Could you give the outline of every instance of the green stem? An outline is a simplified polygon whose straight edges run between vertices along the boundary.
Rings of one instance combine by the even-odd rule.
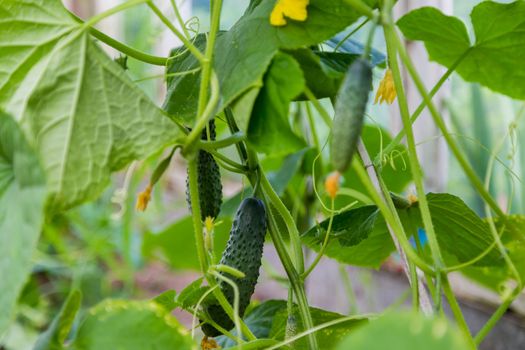
[[[349,314],[354,314],[358,312],[357,305],[357,300],[352,284],[352,282],[348,274],[349,274],[344,264],[339,264],[338,266],[343,285],[345,290],[348,297],[349,305]]]
[[[356,158],[354,160],[352,165],[357,175],[367,190],[371,198],[378,207],[388,225],[392,228],[392,232],[397,239],[401,247],[409,259],[411,259],[419,268],[425,272],[432,274],[434,273],[433,268],[430,266],[420,257],[413,251],[398,217],[396,218],[388,206],[378,193],[363,167]]]
[[[369,18],[373,18],[374,17],[374,13],[372,8],[371,8],[365,3],[361,0],[344,0],[345,3],[353,8],[361,14]]]
[[[84,22],[83,27],[91,27],[93,26],[102,20],[124,10],[144,3],[150,0],[128,0],[128,1],[107,10],[90,18],[90,19]]]
[[[198,182],[197,163],[196,158],[189,159],[188,170],[189,185],[190,191],[190,196],[192,204],[192,218],[194,229],[194,236],[197,248],[197,254],[201,271],[205,276],[210,287],[213,288],[218,284],[214,277],[208,274],[209,267],[210,267],[204,241],[203,232],[203,227],[201,219],[201,213],[198,186]],[[221,288],[215,288],[213,292],[215,297],[227,314],[232,320],[235,320],[235,315],[231,305],[229,303],[220,289]],[[251,340],[257,339],[241,319],[240,325],[242,332]]]
[[[261,170],[260,175],[261,186],[264,192],[268,197],[284,221],[289,233],[293,251],[295,263],[294,265],[298,273],[301,274],[304,272],[304,260],[300,235],[293,219],[290,213],[286,207],[272,187],[264,173]]]
[[[370,21],[370,18],[367,18],[359,24],[356,28],[349,33],[342,39],[339,42],[334,48],[333,51],[336,52],[344,43],[345,42],[365,25]]]
[[[513,293],[506,298],[496,311],[478,333],[474,336],[474,341],[476,345],[480,345],[481,343],[499,321],[505,313],[512,303],[520,294],[520,289],[517,287]]]
[[[182,29],[186,38],[188,39],[192,38],[191,37],[186,27],[186,26],[185,22],[184,22],[178,7],[175,1],[176,0],[170,0],[176,17],[178,22]]]
[[[401,73],[397,58],[397,42],[394,37],[395,35],[395,27],[391,24],[391,20],[387,20],[384,25],[384,29],[390,66],[393,73],[394,82],[398,98],[398,103],[400,112],[407,138],[408,156],[411,167],[412,175],[418,197],[420,211],[432,256],[438,273],[443,266],[443,260],[433,225],[424,187],[423,182],[423,173],[417,155],[415,138],[412,128],[406,95],[405,95]],[[385,8],[389,10],[382,15],[391,17],[391,1],[387,0]]]
[[[241,132],[236,132],[238,133],[235,133],[230,136],[220,140],[214,141],[201,141],[199,146],[200,148],[208,151],[223,148],[225,148],[238,143],[244,141],[246,138],[245,134]]]
[[[169,58],[151,55],[135,49],[107,35],[93,27],[90,27],[89,29],[92,36],[98,39],[102,42],[124,54],[140,61],[154,65],[165,66]],[[73,13],[69,11],[69,15],[76,21],[80,23],[85,23],[82,19]]]
[[[505,219],[505,214],[491,195],[485,188],[483,183],[479,178],[448,131],[446,126],[440,114],[426,91],[426,89],[417,72],[412,62],[400,40],[392,27],[392,39],[397,47],[399,55],[415,84],[429,110],[434,121],[443,135],[449,147],[463,170],[478,193],[497,215],[502,218]]]
[[[454,315],[460,329],[465,336],[469,343],[472,349],[476,349],[468,325],[465,320],[460,307],[458,303],[450,286],[447,276],[443,273],[442,283],[443,291],[449,303],[449,305]]]
[[[332,198],[331,203],[330,217],[327,231],[321,247],[315,259],[311,264],[309,267],[301,276],[303,280],[307,278],[309,275],[315,268],[320,261],[323,256],[329,241],[333,222],[334,216],[334,214],[335,198]]]
[[[286,272],[293,290],[295,294],[301,318],[306,329],[310,329],[314,327],[313,321],[311,315],[309,306],[304,289],[303,282],[293,265],[292,261],[287,253],[285,245],[279,233],[279,229],[274,217],[271,214],[270,207],[274,204],[267,196],[263,196],[268,209],[269,217],[269,232],[283,266]],[[314,334],[308,337],[309,343],[310,350],[318,349],[317,340]]]
[[[318,112],[327,126],[331,127],[332,123],[332,119],[330,116],[317,99],[311,90],[307,87],[305,87],[304,92],[305,95],[313,105],[314,107]]]
[[[457,67],[460,64],[470,51],[471,50],[467,50],[464,54],[457,59],[452,65],[443,75],[431,90],[429,94],[429,97],[431,100],[440,89]],[[381,152],[387,154],[394,150],[395,147],[399,145],[402,140],[405,136],[405,129],[403,128],[391,141]],[[411,125],[415,122],[418,118],[426,107],[426,102],[422,101],[415,111],[413,113],[410,118]],[[381,164],[381,153],[376,156],[374,160],[374,164],[377,165]]]
[[[165,25],[172,31],[183,44],[195,57],[202,65],[205,61],[205,57],[197,47],[195,47],[193,43],[183,35],[163,13],[153,2],[152,0],[147,0],[147,3],[150,8],[157,16],[163,23]]]

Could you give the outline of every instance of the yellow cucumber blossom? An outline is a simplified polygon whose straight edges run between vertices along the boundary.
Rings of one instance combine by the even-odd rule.
[[[376,94],[374,104],[386,102],[389,104],[393,103],[397,95],[393,78],[392,72],[389,67],[386,71],[384,76],[380,84]]]
[[[136,210],[141,211],[145,211],[151,198],[152,185],[148,185],[144,191],[139,194],[136,204]]]
[[[327,178],[325,182],[325,188],[327,192],[331,199],[335,198],[339,189],[339,187],[340,173],[336,171],[336,172],[331,173]]]
[[[290,19],[298,21],[305,21],[307,18],[307,7],[309,3],[309,0],[278,0],[270,16],[270,21],[271,25],[276,26],[285,26],[287,23],[285,16]]]

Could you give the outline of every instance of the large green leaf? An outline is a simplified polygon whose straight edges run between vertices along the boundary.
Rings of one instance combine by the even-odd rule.
[[[149,257],[156,257],[160,256],[168,261],[171,267],[178,269],[191,269],[198,270],[200,267],[197,256],[196,245],[193,233],[193,226],[191,216],[187,216],[179,220],[167,228],[160,232],[150,232],[145,234],[142,249],[144,256]],[[215,228],[214,243],[215,241],[214,249],[217,256],[220,256],[226,245],[228,239],[232,221],[228,218],[224,218],[216,224]]]
[[[475,42],[471,45],[465,26],[458,18],[446,16],[437,9],[429,7],[425,7],[412,11],[400,19],[397,24],[408,39],[423,41],[431,59],[449,68],[462,57],[461,63],[457,66],[456,70],[466,81],[477,82],[493,90],[507,95],[514,98],[525,99],[525,69],[522,63],[525,52],[525,1],[520,0],[507,4],[485,1],[475,7],[470,15],[475,35]]]
[[[268,300],[249,309],[245,318],[245,322],[256,337],[261,339],[268,338],[280,340],[284,340],[286,326],[288,317],[287,310],[287,302],[283,300]],[[358,326],[367,322],[364,318],[345,321],[333,326],[325,328],[316,332],[319,343],[323,345],[322,349],[332,349],[337,342]],[[312,317],[315,326],[344,317],[343,315],[312,307],[310,309]],[[231,348],[235,346],[235,342],[224,336],[216,338],[223,348]],[[297,321],[297,332],[301,332],[303,328],[296,306],[295,307],[294,316]],[[295,342],[293,348],[298,350],[306,349],[306,342],[300,340]]]
[[[281,27],[270,26],[269,17],[276,0],[261,1],[257,6],[250,8],[232,28],[218,37],[216,42],[214,66],[220,81],[222,101],[221,108],[228,105],[248,90],[262,86],[264,74],[270,64],[272,59],[279,49],[294,49],[311,46],[323,42],[344,29],[359,18],[359,14],[343,0],[311,0],[308,9],[308,19],[304,22],[289,21],[288,25]],[[199,74],[174,77],[170,82],[165,107],[167,111],[175,117],[191,123],[195,117],[194,112],[197,105]],[[185,71],[199,67],[197,63],[189,54],[173,59],[169,67],[168,73]],[[239,126],[247,126],[247,120],[239,120]],[[371,5],[376,4],[374,0],[364,1]]]
[[[325,255],[336,260],[347,264],[360,266],[379,267],[395,248],[384,220],[379,214],[376,206],[364,206],[341,213],[334,216],[329,242],[325,251]],[[318,252],[323,243],[329,223],[329,219],[326,220],[315,226],[301,236],[302,242],[312,249]]]
[[[59,0],[5,0],[0,3],[0,47],[0,105],[13,114],[22,127],[27,137],[37,150],[47,177],[52,209],[58,210],[65,209],[97,196],[109,181],[110,172],[121,168],[132,160],[144,158],[174,140],[179,130],[128,77],[125,72],[102,51],[89,35],[89,28],[75,21]]]
[[[495,224],[498,234],[500,234],[502,242],[522,281],[525,280],[525,215],[513,215],[507,217],[504,221],[500,219],[495,219]],[[498,292],[505,292],[506,283],[510,280],[515,280],[516,278],[507,264],[500,264],[498,265],[486,266],[482,267],[472,266],[462,270],[461,271],[470,278],[485,286]]]
[[[133,301],[107,300],[91,309],[79,328],[77,336],[71,348],[75,350],[98,350],[103,349],[150,350],[165,349],[192,350],[196,348],[187,330],[165,309],[153,301]]]
[[[337,346],[335,350],[382,350],[386,349],[393,350],[414,350],[418,349],[433,350],[446,350],[444,349],[464,350],[471,349],[467,342],[462,336],[449,322],[446,318],[429,318],[420,314],[400,313],[392,313],[373,321],[352,333]]]
[[[260,152],[274,155],[285,154],[290,154],[303,148],[307,145],[304,140],[292,131],[289,120],[289,108],[290,102],[304,90],[305,82],[300,66],[291,56],[283,53],[278,53],[274,58],[270,67],[264,79],[264,85],[255,102],[248,129],[248,141]]]
[[[33,350],[61,350],[65,348],[64,344],[70,332],[77,313],[81,305],[82,296],[79,290],[74,290],[67,298],[58,315],[54,319],[49,327],[38,339]]]
[[[485,252],[490,249],[488,254],[474,264],[477,266],[490,266],[496,264],[501,265],[503,262],[497,250],[490,248],[493,243],[493,239],[489,229],[489,226],[458,197],[445,193],[428,193],[427,199],[434,228],[440,248],[450,254],[454,255],[460,263],[465,263],[477,257]],[[419,228],[423,228],[422,221],[420,215],[419,205],[415,204],[409,208],[409,215],[414,218]]]
[[[368,323],[367,318],[354,318],[320,330],[315,333],[319,344],[322,344],[322,350],[328,350],[334,349],[339,342],[358,327]],[[289,321],[287,310],[283,309],[276,313],[273,321],[270,336],[275,339],[284,340],[286,333],[287,322]],[[344,315],[316,308],[311,307],[310,310],[314,325],[316,326],[345,317]],[[297,350],[309,350],[306,337],[298,340],[293,343],[293,348]],[[300,318],[296,310],[294,317],[297,323],[297,333],[305,331]]]
[[[42,170],[35,153],[29,146],[17,124],[12,118],[0,111],[0,275],[2,279],[0,290],[0,337],[3,335],[11,319],[18,296],[25,284],[32,266],[31,260],[37,243],[44,217],[43,213],[46,195],[45,180]]]
[[[280,300],[269,300],[250,308],[246,313],[244,320],[252,332],[256,337],[261,339],[270,337],[270,334],[275,317],[277,313],[283,310],[286,310],[286,301]],[[230,339],[224,336],[221,336],[216,339],[223,348],[229,348],[234,346],[237,344]],[[236,333],[235,330],[232,332]]]

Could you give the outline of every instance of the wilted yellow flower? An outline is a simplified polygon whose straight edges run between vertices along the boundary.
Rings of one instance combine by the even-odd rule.
[[[293,20],[300,21],[305,21],[307,18],[307,7],[309,3],[309,0],[278,0],[270,16],[270,21],[271,25],[276,26],[283,26],[287,24],[285,16]]]
[[[376,94],[374,104],[380,103],[380,104],[386,101],[389,105],[393,103],[397,95],[393,78],[392,72],[389,67],[386,71],[384,76],[380,84]]]
[[[327,192],[331,199],[335,198],[339,189],[339,185],[340,173],[338,172],[332,172],[326,179],[325,184],[325,188]]]
[[[145,211],[151,198],[151,193],[152,189],[151,185],[148,185],[144,191],[139,194],[136,204],[136,210],[141,211]]]
[[[212,217],[208,216],[205,219],[205,227],[207,231],[208,232],[212,232],[214,228],[214,219]]]
[[[201,344],[201,348],[202,350],[221,349],[221,348],[213,338],[209,338],[206,336],[202,339]]]

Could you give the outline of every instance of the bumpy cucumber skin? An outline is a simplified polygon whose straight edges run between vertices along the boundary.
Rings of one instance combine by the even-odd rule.
[[[227,245],[222,255],[220,264],[227,265],[236,269],[244,273],[246,277],[242,278],[234,277],[228,274],[222,273],[225,277],[230,278],[238,287],[240,296],[239,301],[239,315],[242,317],[249,303],[259,276],[259,271],[261,264],[265,236],[267,229],[267,222],[266,211],[263,202],[256,198],[251,197],[243,200],[237,211],[232,227]],[[219,325],[228,331],[234,327],[234,323],[224,311],[217,301],[205,306],[205,310],[210,317]],[[219,285],[229,303],[233,306],[234,298],[234,292],[232,287],[227,283],[220,281]],[[220,335],[219,331],[209,324],[205,323],[201,328],[205,335],[212,337]]]
[[[200,150],[197,156],[198,188],[201,211],[201,219],[204,221],[206,217],[210,217],[214,219],[218,216],[222,202],[222,185],[219,167],[212,155],[206,151]],[[214,141],[216,136],[215,123],[213,119],[209,121],[210,139]],[[191,198],[189,188],[189,178],[186,179],[186,199],[191,212]],[[202,139],[207,140],[206,128],[202,133]]]
[[[339,91],[335,108],[335,115],[332,129],[331,152],[331,158],[333,167],[338,171],[342,173],[348,169],[356,150],[358,141],[363,127],[366,108],[372,83],[372,66],[367,60],[360,58],[352,63],[348,70],[345,78]]]

